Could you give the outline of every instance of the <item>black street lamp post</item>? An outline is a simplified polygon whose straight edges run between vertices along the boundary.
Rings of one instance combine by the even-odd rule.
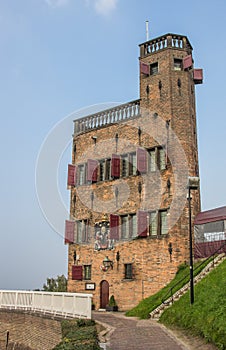
[[[192,305],[194,302],[194,285],[193,266],[193,249],[192,230],[192,223],[191,200],[191,190],[197,190],[199,186],[199,177],[189,177],[188,180],[188,197],[189,217],[189,240],[190,266],[190,304]]]

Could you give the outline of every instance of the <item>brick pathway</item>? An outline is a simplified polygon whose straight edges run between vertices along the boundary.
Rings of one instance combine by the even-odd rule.
[[[95,320],[103,324],[110,329],[107,335],[107,340],[106,349],[109,350],[188,350],[188,348],[177,339],[163,326],[152,320],[140,320],[133,318],[127,318],[121,313],[97,312],[93,312],[92,317]]]

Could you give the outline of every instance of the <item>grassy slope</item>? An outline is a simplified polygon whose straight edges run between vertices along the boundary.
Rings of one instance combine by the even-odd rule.
[[[142,319],[146,319],[149,318],[149,315],[151,311],[152,311],[158,306],[162,303],[162,298],[166,296],[166,294],[169,290],[172,287],[187,275],[188,275],[188,277],[177,286],[173,289],[173,293],[180,289],[183,285],[189,281],[189,270],[189,266],[185,265],[181,265],[179,268],[177,273],[174,279],[165,287],[157,293],[141,301],[137,306],[126,313],[127,316],[133,316],[138,317]],[[196,275],[207,265],[210,260],[209,261],[205,263],[202,267],[197,268],[197,267],[200,263],[193,266],[197,269],[194,271],[194,275]]]
[[[212,342],[221,350],[226,349],[226,261],[225,261],[214,270],[205,278],[195,286],[195,303],[191,306],[189,302],[189,293],[187,293],[170,308],[165,311],[161,316],[160,321],[167,325],[173,325],[188,330],[194,334],[203,336],[208,341]]]

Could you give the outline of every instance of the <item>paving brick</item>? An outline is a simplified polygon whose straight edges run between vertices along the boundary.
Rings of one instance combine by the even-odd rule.
[[[106,349],[111,350],[182,350],[189,350],[186,346],[176,338],[163,326],[154,321],[148,320],[138,320],[134,318],[131,319],[124,317],[124,315],[120,313],[116,314],[100,312],[94,312],[92,316],[95,320],[104,324],[110,326],[114,328],[114,330],[111,334],[109,339],[107,339]]]

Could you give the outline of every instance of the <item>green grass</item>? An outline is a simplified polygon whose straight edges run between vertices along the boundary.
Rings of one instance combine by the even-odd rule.
[[[178,271],[173,280],[165,287],[157,293],[149,297],[144,299],[135,307],[126,313],[127,316],[133,316],[138,317],[142,319],[146,319],[150,317],[149,316],[150,312],[154,310],[157,307],[162,304],[162,298],[167,299],[166,298],[170,297],[170,294],[166,295],[171,288],[173,288],[172,291],[174,293],[178,290],[185,284],[189,281],[189,266],[184,264],[179,266]],[[195,276],[212,260],[210,259],[200,267],[197,266],[200,265],[200,262],[195,264],[194,267],[194,276]],[[180,282],[183,278],[184,280]],[[176,286],[174,285],[177,284]]]
[[[52,350],[99,350],[100,348],[98,344],[98,337],[95,322],[91,320],[74,320],[68,321],[66,320],[61,322],[62,330],[62,341]]]
[[[195,286],[195,301],[193,305],[190,305],[189,298],[189,293],[187,293],[176,302],[162,314],[160,321],[167,326],[174,326],[188,330],[193,334],[201,336],[207,340],[205,341],[214,343],[219,350],[226,350],[226,261],[223,262],[207,276]]]

